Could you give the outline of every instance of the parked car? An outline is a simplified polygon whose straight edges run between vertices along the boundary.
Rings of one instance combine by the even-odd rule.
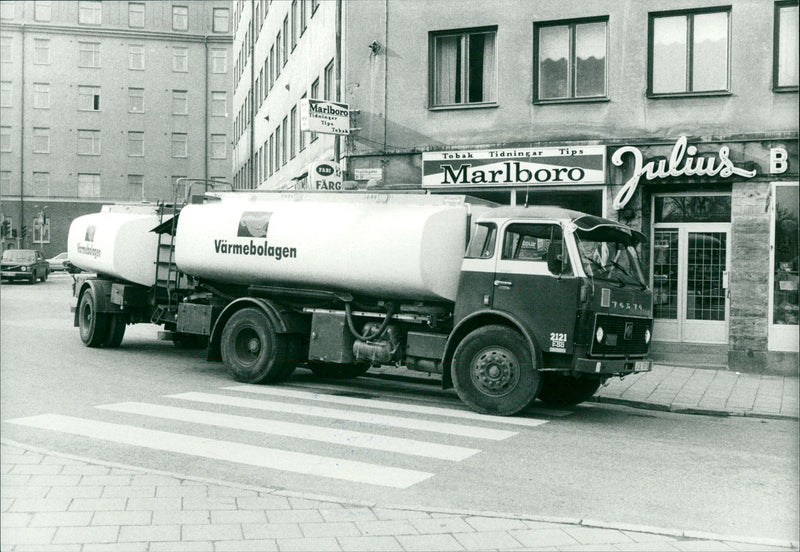
[[[40,251],[27,249],[10,249],[3,252],[0,262],[0,273],[3,280],[27,280],[34,284],[38,280],[45,282],[50,272],[49,265]]]
[[[47,259],[49,266],[50,272],[61,271],[66,270],[66,265],[65,263],[68,259],[68,252],[63,252],[51,258]]]

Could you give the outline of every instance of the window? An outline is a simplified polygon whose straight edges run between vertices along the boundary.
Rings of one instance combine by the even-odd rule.
[[[34,5],[34,20],[44,22],[50,21],[52,16],[51,1],[49,0],[35,0]]]
[[[315,13],[316,13],[317,9],[320,5],[319,0],[311,0],[311,12],[312,18]]]
[[[226,148],[226,136],[223,134],[211,134],[211,159],[225,159],[227,155]]]
[[[213,24],[212,28],[214,33],[225,33],[229,32],[229,10],[226,8],[213,8]]]
[[[287,137],[288,127],[288,117],[284,117],[281,128],[281,166],[285,165],[287,161],[288,143]]]
[[[98,0],[79,0],[79,24],[100,25],[102,22],[102,2]]]
[[[606,97],[607,18],[600,18],[575,22],[538,24],[534,26],[534,57],[536,61],[534,90],[538,101]]]
[[[128,191],[128,199],[135,201],[144,200],[143,179],[143,175],[130,174],[127,175]]]
[[[13,19],[15,14],[15,5],[14,1],[5,1],[0,3],[0,19]]]
[[[5,35],[0,37],[0,62],[7,63],[12,61],[12,49],[13,37]]]
[[[306,133],[300,129],[299,134],[299,151],[302,151],[301,152],[305,149],[306,145]],[[301,96],[301,101],[306,98],[307,98],[307,94],[303,94],[302,98]]]
[[[183,90],[172,90],[172,115],[188,115],[188,95],[187,91]]]
[[[128,157],[140,157],[144,156],[144,132],[140,131],[128,131]]]
[[[324,74],[324,100],[335,100],[334,93],[334,62],[333,60],[325,67]]]
[[[497,79],[496,74],[496,51],[495,46],[496,28],[471,30],[466,32],[452,32],[432,33],[430,38],[432,63],[430,88],[431,92],[431,105],[434,107],[489,103],[496,102]]]
[[[269,63],[269,90],[273,87],[275,79],[275,62],[274,47],[275,46],[271,47],[268,59]]]
[[[187,133],[172,133],[172,158],[186,158],[188,155]]]
[[[223,74],[227,72],[227,58],[226,53],[224,49],[211,49],[211,69],[212,73],[219,74]]]
[[[99,174],[78,173],[78,197],[100,197],[101,193],[100,178]]]
[[[145,49],[144,45],[129,45],[129,70],[145,70]]]
[[[0,129],[0,152],[12,152],[11,131],[11,126],[2,126]]]
[[[279,77],[281,69],[281,64],[282,34],[281,32],[278,32],[276,39],[275,48],[275,57],[273,57],[274,64],[275,70],[275,80]]]
[[[78,85],[78,109],[82,111],[100,111],[100,86],[84,86]]]
[[[648,95],[699,94],[713,92],[727,92],[729,88],[729,8],[712,8],[691,12],[652,13],[649,20],[649,53]]]
[[[50,188],[49,186],[50,180],[48,172],[33,172],[33,184],[31,192],[31,195],[38,196],[50,196]]]
[[[12,83],[9,81],[0,81],[0,107],[13,107],[12,96]]]
[[[290,158],[292,159],[296,156],[296,152],[297,120],[297,106],[293,106],[290,113],[290,133],[289,138]]]
[[[467,258],[485,259],[490,258],[494,255],[496,241],[497,229],[496,225],[492,223],[481,223],[475,226],[475,230],[470,240],[469,246],[465,256]]]
[[[300,36],[302,36],[305,31],[307,27],[307,5],[306,7],[307,0],[300,0]]]
[[[296,46],[297,42],[298,20],[298,11],[297,0],[293,0],[291,6],[291,45],[292,51]]]
[[[50,109],[50,92],[49,83],[33,83],[33,109]]]
[[[227,116],[227,93],[224,91],[211,91],[211,116]]]
[[[172,47],[173,54],[172,58],[173,72],[188,72],[188,49],[185,47]]]
[[[50,129],[45,127],[33,127],[33,153],[42,153],[46,154],[50,152]]]
[[[0,171],[0,194],[5,195],[19,195],[18,187],[13,187],[11,183],[11,171]],[[5,217],[5,221],[9,221],[8,227],[10,228],[12,226],[11,217]]]
[[[50,63],[50,39],[42,39],[36,38],[34,41],[34,53],[33,60],[34,64],[49,65]]]
[[[184,31],[188,29],[188,6],[172,6],[172,29],[177,30]]]
[[[281,128],[279,124],[275,131],[275,157],[274,161],[275,167],[275,172],[277,173],[281,167],[281,163],[280,161],[282,157],[283,145],[281,141]]]
[[[79,50],[79,66],[83,67],[100,68],[100,42],[78,42]]]
[[[128,2],[128,25],[132,28],[143,28],[145,25],[145,3],[141,2]]]
[[[569,257],[563,247],[561,226],[554,224],[510,224],[505,231],[501,259],[506,260],[524,261],[534,263],[531,267],[530,272],[540,274],[547,274],[551,272],[548,267],[556,268],[555,274],[572,273],[569,264]]]
[[[129,112],[134,113],[144,113],[144,88],[128,88],[129,104]]]
[[[288,62],[289,46],[288,42],[289,40],[289,16],[287,15],[283,21],[283,29],[282,58],[282,65],[284,65]]]
[[[773,88],[777,91],[798,91],[798,4],[797,0],[776,2],[775,9],[773,67]]]
[[[100,155],[100,130],[78,130],[78,155]]]

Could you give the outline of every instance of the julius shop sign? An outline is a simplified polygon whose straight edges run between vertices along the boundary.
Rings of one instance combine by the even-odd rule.
[[[422,152],[423,173],[422,188],[476,187],[517,186],[573,184],[601,184],[605,182],[606,146],[589,145],[554,147],[432,152]]]

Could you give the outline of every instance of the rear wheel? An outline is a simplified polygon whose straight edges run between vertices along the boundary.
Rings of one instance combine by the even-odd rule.
[[[367,372],[370,366],[366,363],[337,364],[333,363],[315,363],[308,366],[316,376],[334,379],[352,379],[360,376]]]
[[[601,385],[602,380],[598,378],[577,377],[554,373],[544,373],[541,388],[537,398],[548,405],[559,406],[573,406],[585,401],[592,397]]]
[[[493,325],[477,329],[466,336],[456,349],[452,361],[451,373],[454,386],[460,398],[474,410],[485,414],[506,415],[513,415],[524,409],[534,401],[539,389],[540,380],[535,357],[522,335],[507,326]]]
[[[80,335],[82,342],[89,347],[99,347],[103,345],[107,338],[109,330],[107,314],[97,313],[97,308],[96,299],[93,290],[87,288],[82,295],[79,303],[78,312],[78,316]]]
[[[245,308],[233,314],[224,327],[221,338],[221,352],[222,358],[233,378],[240,382],[251,383],[273,383],[285,380],[294,371],[294,361],[291,357],[294,349],[291,336],[276,333],[272,324],[264,312],[255,308]]]
[[[126,328],[126,321],[124,315],[116,314],[108,315],[108,329],[105,341],[103,346],[109,348],[114,348],[119,347],[123,339]]]

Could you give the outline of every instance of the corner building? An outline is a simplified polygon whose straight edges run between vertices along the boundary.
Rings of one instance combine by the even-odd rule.
[[[654,358],[668,362],[726,366],[733,370],[798,374],[798,4],[797,0],[713,2],[694,0],[671,1],[669,9],[636,1],[546,2],[491,0],[483,2],[396,0],[377,2],[339,2],[239,0],[235,2],[234,174],[237,188],[313,189],[307,170],[311,162],[340,160],[345,187],[465,193],[505,204],[555,204],[623,221],[646,233],[650,241],[641,250],[644,269],[654,290]],[[300,132],[298,120],[301,98],[339,100],[350,107],[350,134],[342,137]]]
[[[66,250],[69,226],[74,217],[99,211],[103,204],[119,201],[173,201],[173,183],[180,177],[230,179],[231,45],[231,5],[229,1],[178,0],[167,2],[81,0],[77,1],[3,0],[0,4],[0,184],[2,218],[9,223],[2,247],[41,249],[47,258]]]

